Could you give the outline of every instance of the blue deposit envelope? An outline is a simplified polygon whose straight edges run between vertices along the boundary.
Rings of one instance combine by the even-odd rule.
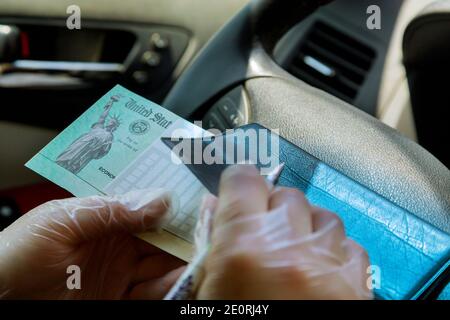
[[[174,193],[180,208],[164,227],[165,233],[143,236],[150,242],[184,259],[189,260],[198,209],[203,194],[207,192],[203,186],[183,164],[174,162],[170,150],[161,141],[160,137],[170,137],[175,130],[181,129],[189,133],[189,137],[201,137],[205,135],[205,131],[156,104],[117,85],[92,106],[29,161],[26,166],[67,190],[76,196],[103,195],[111,195],[139,189],[149,189],[164,188]]]

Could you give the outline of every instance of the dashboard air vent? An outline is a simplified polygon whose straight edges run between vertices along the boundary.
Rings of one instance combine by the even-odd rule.
[[[290,73],[312,85],[328,92],[348,102],[353,102],[357,95],[359,89],[364,82],[366,75],[369,71],[372,65],[376,55],[374,50],[357,40],[321,22],[314,24],[314,25],[305,39],[300,46],[299,53],[295,56],[288,69]]]

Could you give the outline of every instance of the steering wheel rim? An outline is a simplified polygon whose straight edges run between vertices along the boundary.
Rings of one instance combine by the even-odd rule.
[[[193,63],[179,79],[164,102],[164,106],[183,117],[187,118],[203,105],[239,84],[244,86],[250,99],[250,122],[257,122],[269,128],[279,128],[282,136],[365,186],[450,234],[450,172],[442,163],[420,146],[367,114],[340,100],[297,79],[278,66],[268,54],[282,34],[329,0],[307,1],[287,1],[265,0],[253,1],[233,18],[204,48]]]
[[[304,19],[321,6],[334,0],[252,0],[207,43],[191,65],[176,82],[164,101],[165,107],[184,117],[188,117],[200,106],[217,94],[231,87],[248,79],[267,76],[276,76],[281,69],[273,73],[272,69],[276,64],[269,55],[282,35],[293,26]],[[221,76],[217,78],[212,82],[202,77],[204,70],[217,70],[221,72]],[[186,95],[185,92],[191,92],[191,95]],[[189,109],[183,106],[190,105]],[[195,87],[190,85],[196,83]],[[184,100],[184,104],[180,101]]]

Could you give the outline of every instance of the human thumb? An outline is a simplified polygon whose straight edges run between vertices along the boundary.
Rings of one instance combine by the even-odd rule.
[[[48,239],[63,240],[73,243],[96,239],[116,232],[139,233],[157,228],[164,218],[172,210],[170,194],[162,189],[138,190],[121,195],[110,196],[97,196],[82,198],[74,198],[52,201],[37,208],[28,213],[28,224],[33,229],[33,233],[38,233]]]

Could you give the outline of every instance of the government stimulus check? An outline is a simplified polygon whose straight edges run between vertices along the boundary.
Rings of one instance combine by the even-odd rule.
[[[191,258],[193,243],[193,236],[201,199],[207,191],[197,178],[180,162],[173,161],[170,149],[162,143],[161,137],[171,137],[174,131],[181,129],[189,133],[189,138],[197,138],[206,135],[206,131],[196,126],[158,105],[120,86],[116,85],[46,146],[28,162],[26,166],[79,197],[94,195],[109,195],[122,194],[129,191],[146,189],[150,190],[163,188],[171,192],[178,201],[177,210],[163,226],[163,230],[139,235],[143,239],[188,262]]]

